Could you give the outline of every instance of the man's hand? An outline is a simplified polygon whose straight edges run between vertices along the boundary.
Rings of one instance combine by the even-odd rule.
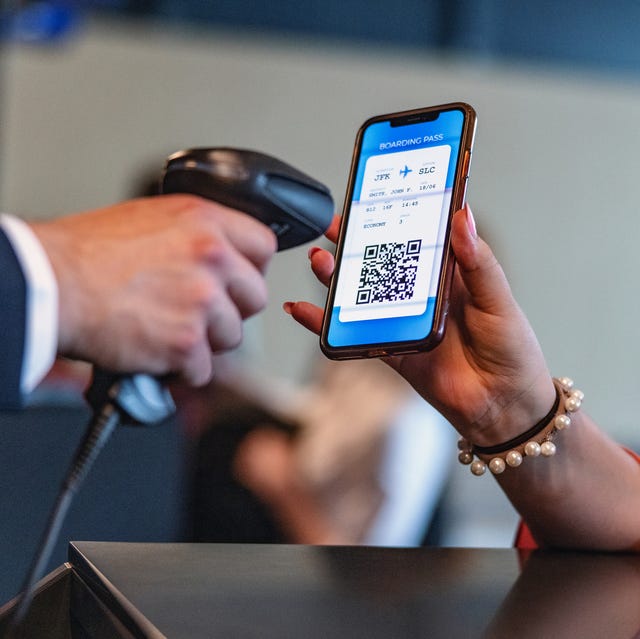
[[[265,270],[276,248],[276,238],[269,229],[247,215],[190,195],[170,195],[134,200],[90,212],[32,225],[51,261],[59,286],[59,354],[89,361],[114,372],[144,372],[156,375],[177,374],[191,385],[205,384],[212,375],[211,353],[235,348],[242,340],[242,320],[263,309],[267,300]]]

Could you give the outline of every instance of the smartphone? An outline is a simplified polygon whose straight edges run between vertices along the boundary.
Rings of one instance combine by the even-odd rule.
[[[475,110],[466,103],[452,103],[373,117],[364,123],[357,134],[336,253],[336,266],[329,290],[320,341],[322,351],[331,359],[353,359],[419,352],[435,348],[444,335],[454,263],[449,240],[452,214],[464,205],[476,124]]]

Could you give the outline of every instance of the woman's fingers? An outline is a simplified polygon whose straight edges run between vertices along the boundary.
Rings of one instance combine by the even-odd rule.
[[[308,253],[313,273],[322,284],[328,287],[335,267],[335,263],[334,256],[327,250],[316,247],[312,247]]]
[[[329,227],[325,233],[325,237],[336,244],[337,241],[341,221],[341,217],[335,214]]]
[[[285,302],[282,309],[290,315],[299,323],[312,332],[319,334],[322,326],[323,310],[319,307],[308,302]],[[313,273],[322,284],[328,287],[335,267],[335,260],[332,253],[314,245],[307,251]],[[337,238],[340,221],[339,216],[335,216],[325,235],[334,242]]]
[[[452,225],[452,245],[458,266],[459,273],[473,305],[483,311],[500,315],[504,308],[511,308],[514,303],[509,285],[501,266],[488,245],[481,239],[477,235],[472,213],[467,203],[464,208],[454,214]]]
[[[283,310],[294,318],[296,321],[309,330],[317,334],[320,334],[322,324],[323,310],[319,307],[308,302],[300,301],[302,302],[285,302],[283,305]]]

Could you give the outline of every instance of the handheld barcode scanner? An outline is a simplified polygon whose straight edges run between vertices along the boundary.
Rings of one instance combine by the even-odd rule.
[[[187,193],[203,197],[244,212],[270,227],[278,237],[278,250],[288,249],[315,239],[326,231],[333,217],[334,207],[329,188],[276,158],[254,151],[229,148],[198,148],[177,152],[167,159],[161,177],[161,193]],[[160,422],[173,413],[175,408],[171,395],[161,382],[152,376],[141,374],[124,376],[95,369],[93,380],[85,396],[95,412],[65,479],[52,512],[41,544],[12,615],[10,630],[16,630],[24,619],[33,596],[33,588],[47,565],[61,526],[72,499],[101,449],[119,423],[144,425]]]
[[[327,230],[333,217],[334,203],[329,189],[321,183],[282,161],[260,152],[226,147],[213,148],[197,148],[176,152],[167,158],[160,178],[160,194],[187,193],[215,201],[250,215],[273,230],[278,240],[278,251],[298,246],[319,237]],[[97,413],[106,402],[115,402],[118,411],[129,423],[144,424],[159,422],[174,411],[171,395],[154,377],[142,374],[125,377],[102,371],[94,371],[94,380],[86,395],[89,402]]]
[[[333,217],[334,204],[330,191],[325,185],[278,159],[260,152],[226,147],[200,148],[178,151],[167,158],[160,179],[160,194],[188,193],[212,200],[250,215],[273,230],[278,240],[278,251],[292,248],[316,239],[326,231]],[[94,371],[94,380],[86,395],[91,406],[98,412],[106,397],[116,402],[119,411],[130,423],[146,424],[160,421],[173,412],[173,402],[167,390],[152,376],[140,374],[124,378],[104,371]]]
[[[196,148],[175,153],[167,159],[161,182],[161,192],[166,193],[189,193],[201,196],[247,213],[271,228],[277,236],[279,251],[306,243],[322,235],[327,229],[332,219],[334,206],[330,192],[326,186],[276,158],[254,151],[229,148]]]
[[[167,158],[160,179],[160,194],[187,193],[215,201],[250,215],[273,230],[278,240],[278,251],[298,246],[317,238],[327,230],[333,217],[334,205],[330,191],[325,185],[280,160],[261,152],[225,147],[200,148],[178,151]],[[96,413],[108,402],[115,402],[118,411],[128,423],[147,424],[159,422],[171,414],[174,408],[170,394],[156,378],[142,374],[124,377],[95,369],[93,381],[85,396]]]

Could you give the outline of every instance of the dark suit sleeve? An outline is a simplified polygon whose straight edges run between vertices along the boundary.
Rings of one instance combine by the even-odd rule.
[[[11,244],[0,228],[0,389],[0,408],[20,407],[22,399],[22,394],[20,390],[20,382],[24,350],[26,323],[26,281],[19,262]]]

